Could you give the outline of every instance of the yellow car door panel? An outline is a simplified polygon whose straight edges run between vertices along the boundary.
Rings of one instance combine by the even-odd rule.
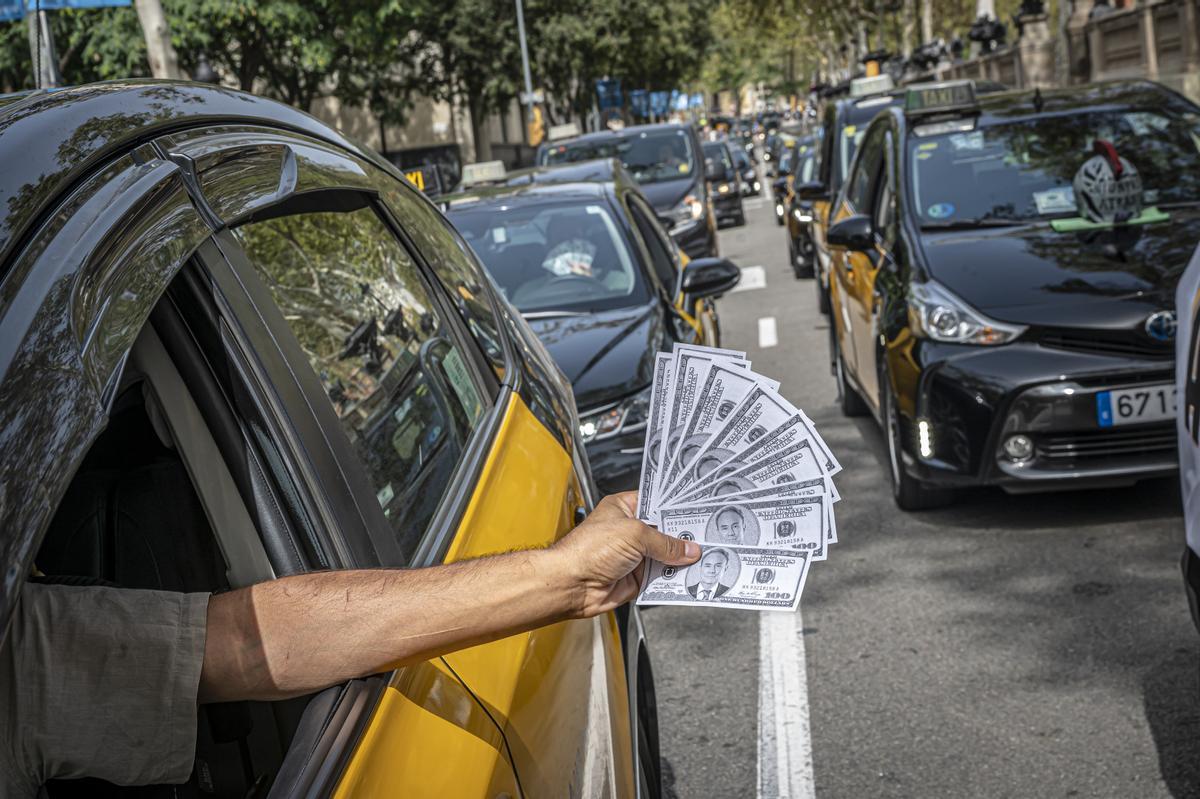
[[[520,790],[499,727],[449,669],[438,660],[399,669],[393,675],[339,783],[335,797],[403,796],[408,797],[518,797]]]
[[[614,623],[580,620],[556,624],[450,654],[444,658],[502,727],[527,796],[632,795],[634,774],[628,735],[629,725],[624,672]],[[569,531],[583,502],[569,455],[514,394],[502,428],[446,558],[448,562],[514,549],[548,545]],[[624,718],[609,718],[611,708],[624,709]],[[624,735],[623,746],[614,746],[613,737]],[[597,771],[610,772],[605,779]]]

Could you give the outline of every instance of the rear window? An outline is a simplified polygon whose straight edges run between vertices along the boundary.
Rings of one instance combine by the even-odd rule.
[[[485,399],[468,357],[454,341],[413,259],[371,207],[349,212],[320,212],[299,214],[245,224],[235,231],[322,383],[345,432],[373,481],[377,499],[406,558],[412,556],[457,466],[466,438],[485,410]]]
[[[696,159],[690,135],[686,129],[668,129],[656,131],[644,131],[597,141],[582,141],[551,146],[543,155],[543,165],[550,165],[618,157],[637,183],[646,184],[675,180],[693,175],[696,168]]]

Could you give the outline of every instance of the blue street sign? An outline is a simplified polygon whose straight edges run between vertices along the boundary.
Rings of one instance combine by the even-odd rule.
[[[125,6],[131,5],[131,0],[41,0],[40,9],[46,11],[68,9],[80,9]],[[22,19],[26,13],[33,13],[38,7],[38,0],[0,0],[0,23]]]

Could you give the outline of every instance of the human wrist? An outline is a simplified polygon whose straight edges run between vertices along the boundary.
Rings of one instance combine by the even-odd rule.
[[[531,562],[545,588],[549,605],[558,620],[583,618],[586,592],[585,588],[577,573],[576,565],[569,553],[557,543],[544,549],[533,551]]]

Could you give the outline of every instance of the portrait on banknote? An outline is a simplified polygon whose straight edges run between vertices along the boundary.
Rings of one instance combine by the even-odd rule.
[[[740,560],[737,554],[729,549],[718,547],[706,550],[698,562],[689,567],[684,581],[688,593],[694,598],[700,601],[712,600],[725,594],[736,582],[741,570]]]
[[[705,542],[715,544],[744,545],[755,545],[759,543],[760,530],[757,518],[739,507],[728,505],[713,513],[709,519],[705,531]]]

